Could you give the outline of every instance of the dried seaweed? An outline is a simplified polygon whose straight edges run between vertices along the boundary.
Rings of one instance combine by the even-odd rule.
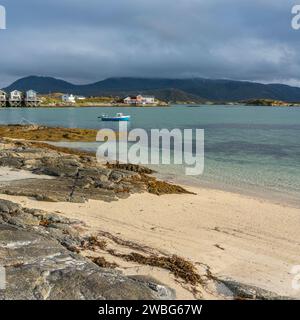
[[[89,259],[100,267],[104,268],[108,268],[113,269],[118,267],[118,264],[114,263],[111,263],[107,261],[104,257],[86,257]]]
[[[198,273],[194,265],[190,262],[176,255],[168,256],[162,256],[154,255],[146,256],[133,252],[129,254],[119,254],[112,250],[107,250],[112,255],[124,259],[125,261],[136,262],[140,264],[145,265],[162,268],[170,271],[177,278],[179,278],[185,281],[185,283],[195,286],[201,284],[199,285],[204,285],[204,281]]]
[[[82,249],[84,250],[88,250],[95,251],[98,247],[98,249],[105,250],[107,246],[107,242],[104,240],[100,239],[99,240],[97,236],[91,236],[84,240],[81,246]]]
[[[162,181],[150,176],[142,174],[141,179],[145,184],[149,193],[157,195],[172,194],[195,194],[193,193],[188,191],[182,187],[177,185],[168,183],[169,182]]]

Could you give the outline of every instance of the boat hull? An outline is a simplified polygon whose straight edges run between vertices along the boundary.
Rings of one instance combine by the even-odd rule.
[[[101,118],[103,122],[104,121],[128,121],[130,120],[130,116],[126,116],[122,117],[103,117]]]

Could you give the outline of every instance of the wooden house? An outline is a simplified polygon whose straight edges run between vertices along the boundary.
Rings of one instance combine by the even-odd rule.
[[[0,107],[5,107],[6,105],[7,99],[7,95],[5,91],[0,90]]]
[[[33,90],[28,90],[25,95],[25,105],[28,107],[36,107],[38,106],[40,101],[37,95],[37,92]]]
[[[15,90],[11,92],[10,91],[9,101],[9,105],[12,107],[21,107],[23,102],[23,93],[21,91]]]

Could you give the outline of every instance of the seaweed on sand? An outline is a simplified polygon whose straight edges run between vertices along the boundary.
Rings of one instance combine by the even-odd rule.
[[[107,242],[104,240],[100,239],[99,240],[97,236],[89,236],[82,244],[82,249],[86,249],[89,250],[94,251],[98,248],[102,250],[105,250],[107,246]]]
[[[200,285],[204,285],[204,281],[198,273],[194,265],[190,262],[176,255],[168,256],[161,256],[155,255],[145,256],[138,253],[133,252],[129,254],[119,254],[112,250],[107,251],[112,255],[123,259],[126,261],[135,262],[144,265],[148,265],[154,267],[162,268],[170,271],[177,278],[183,279],[185,283],[195,286]]]
[[[118,267],[118,264],[109,262],[103,257],[92,257],[88,256],[87,258],[91,260],[93,262],[99,266],[103,268],[107,268],[114,269]]]
[[[119,163],[118,161],[115,163],[111,163],[107,162],[106,165],[107,168],[112,169],[118,169],[125,170],[142,174],[152,174],[155,172],[151,169],[137,164],[125,163]]]
[[[143,174],[141,174],[141,181],[145,183],[148,192],[152,194],[158,195],[171,194],[195,194],[180,186],[166,182],[167,181],[157,180],[156,178]]]

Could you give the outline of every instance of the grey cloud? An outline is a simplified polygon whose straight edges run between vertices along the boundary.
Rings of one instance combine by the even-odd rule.
[[[8,29],[0,32],[0,86],[5,85],[16,78],[33,74],[53,76],[70,80],[77,83],[90,82],[113,76],[176,77],[186,77],[193,76],[274,82],[299,83],[300,59],[298,53],[300,49],[300,33],[291,29],[291,8],[295,1],[269,0],[163,0],[54,0],[50,1],[30,0],[0,0],[0,4],[5,5],[7,10]]]

